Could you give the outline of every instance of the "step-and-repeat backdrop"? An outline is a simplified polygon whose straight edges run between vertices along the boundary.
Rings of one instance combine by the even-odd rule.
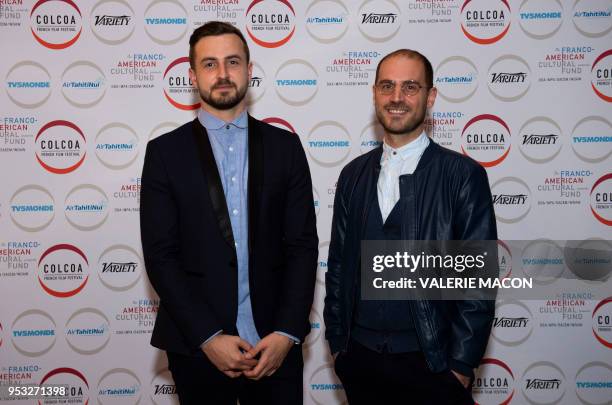
[[[609,245],[612,233],[612,0],[65,0],[0,0],[0,325],[0,384],[67,384],[70,390],[59,403],[175,404],[177,399],[164,354],[148,345],[159,302],[146,277],[139,238],[139,197],[141,172],[146,142],[192,119],[199,105],[188,77],[188,37],[194,28],[213,18],[233,23],[247,35],[255,68],[250,86],[250,111],[256,117],[296,133],[302,141],[312,172],[320,245],[319,274],[311,318],[312,330],[305,344],[304,397],[307,404],[343,404],[346,400],[342,386],[335,376],[325,340],[322,316],[325,273],[336,181],[341,168],[353,158],[379,145],[381,131],[374,118],[371,89],[376,65],[383,55],[398,48],[414,48],[428,56],[434,66],[439,98],[428,119],[428,131],[435,142],[468,155],[486,167],[493,192],[500,238],[528,240],[559,250],[558,259],[538,259],[535,249],[507,253],[504,271],[528,273],[537,266],[563,264],[563,256],[554,239],[590,240]],[[612,300],[592,295],[589,282],[575,281],[550,300],[500,300],[487,353],[477,373],[473,393],[480,404],[609,404],[612,397]]]

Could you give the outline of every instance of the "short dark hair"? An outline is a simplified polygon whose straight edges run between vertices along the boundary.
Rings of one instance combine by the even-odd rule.
[[[388,54],[381,59],[378,64],[376,70],[375,83],[377,83],[379,74],[380,67],[384,61],[392,57],[401,56],[412,59],[417,59],[421,61],[423,65],[425,72],[425,85],[429,87],[433,87],[433,68],[430,61],[423,55],[417,51],[409,49],[399,49],[395,51]]]
[[[201,39],[208,36],[216,36],[228,34],[234,34],[242,41],[247,63],[250,61],[250,54],[248,45],[242,33],[239,29],[228,23],[220,21],[210,21],[194,30],[189,40],[190,49],[189,50],[189,59],[191,68],[195,68],[195,44]]]

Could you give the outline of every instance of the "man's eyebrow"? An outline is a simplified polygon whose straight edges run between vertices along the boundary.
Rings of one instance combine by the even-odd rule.
[[[210,56],[205,56],[199,61],[201,62],[210,61],[214,61],[218,60],[218,58]],[[242,59],[240,55],[238,54],[232,54],[234,55],[229,55],[224,58],[225,60],[232,59]]]

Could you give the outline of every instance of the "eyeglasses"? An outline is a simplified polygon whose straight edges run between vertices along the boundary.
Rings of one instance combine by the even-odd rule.
[[[429,89],[430,87],[422,85],[415,81],[409,80],[401,83],[401,93],[405,96],[414,96],[423,88]],[[383,80],[376,84],[375,87],[381,94],[386,95],[392,95],[395,91],[396,83],[392,81]]]

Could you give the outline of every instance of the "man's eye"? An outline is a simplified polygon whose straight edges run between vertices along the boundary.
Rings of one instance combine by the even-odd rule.
[[[205,64],[206,69],[207,68],[211,68],[214,67],[215,64],[213,62],[209,62]]]
[[[410,91],[414,91],[418,90],[418,86],[417,85],[413,83],[410,83],[405,85],[406,90]]]
[[[394,88],[394,85],[390,83],[383,83],[381,87],[382,89],[386,91],[391,90]]]

